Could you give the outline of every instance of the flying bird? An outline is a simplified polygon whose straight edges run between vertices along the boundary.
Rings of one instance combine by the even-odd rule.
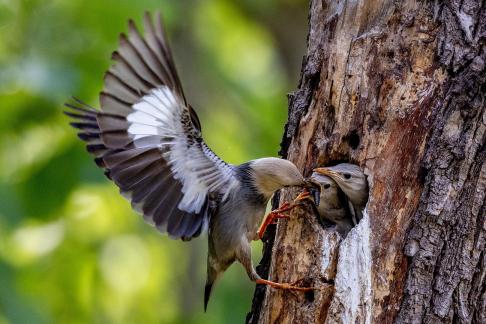
[[[87,105],[78,99],[65,105],[71,109],[64,113],[75,120],[70,124],[81,131],[77,134],[86,144],[88,152],[94,155],[96,164],[104,169],[106,176],[118,186],[122,195],[131,202],[131,206],[160,231],[175,239],[190,240],[208,228],[207,280],[205,289],[204,308],[206,309],[213,284],[233,262],[238,261],[243,265],[250,279],[259,284],[265,284],[280,288],[306,291],[311,289],[261,279],[252,265],[250,243],[258,238],[257,231],[264,215],[267,202],[276,190],[290,186],[305,186],[306,182],[296,166],[289,161],[272,157],[257,159],[238,165],[232,165],[223,161],[207,146],[202,137],[200,121],[195,111],[186,100],[165,34],[160,14],[156,15],[155,23],[149,13],[145,13],[143,21],[144,35],[140,33],[132,19],[128,25],[128,35],[120,34],[119,49],[111,55],[115,62],[105,74],[103,91],[99,95],[101,111]]]
[[[354,226],[363,218],[363,209],[365,208],[368,198],[368,184],[366,176],[359,166],[348,163],[342,163],[331,167],[322,167],[314,169],[316,173],[328,176],[334,180],[347,197],[349,201],[349,206],[353,219]]]
[[[336,229],[344,238],[348,232],[352,229],[353,223],[348,205],[346,196],[333,179],[325,175],[323,175],[317,172],[314,172],[309,179],[319,187],[319,196],[318,203],[316,202],[317,209],[320,217],[335,224],[336,225]]]

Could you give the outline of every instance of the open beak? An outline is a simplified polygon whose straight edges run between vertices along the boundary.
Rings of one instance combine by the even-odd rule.
[[[320,189],[315,187],[311,187],[310,189],[309,187],[309,191],[314,201],[314,203],[316,207],[319,206],[320,202]]]
[[[308,190],[312,197],[316,206],[318,206],[320,201],[320,186],[316,183],[310,178],[306,178],[304,188]]]

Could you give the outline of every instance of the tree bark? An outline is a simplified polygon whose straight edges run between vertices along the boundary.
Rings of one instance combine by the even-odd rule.
[[[363,220],[343,239],[336,233],[319,225],[311,208],[296,210],[290,220],[279,220],[277,228],[271,228],[265,239],[264,255],[258,270],[262,276],[278,282],[298,282],[303,286],[313,286],[322,288],[310,294],[277,290],[260,286],[256,288],[252,309],[247,318],[247,323],[486,323],[486,100],[486,1],[473,0],[451,1],[392,1],[368,0],[346,1],[313,0],[310,5],[308,47],[304,61],[298,90],[289,96],[289,117],[282,142],[281,155],[294,162],[308,177],[314,167],[346,161],[359,164],[368,176],[370,195]],[[293,199],[296,191],[283,191],[281,201]]]

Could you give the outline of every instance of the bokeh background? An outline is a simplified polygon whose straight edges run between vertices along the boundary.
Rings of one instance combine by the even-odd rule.
[[[287,112],[286,94],[296,88],[305,45],[307,25],[307,0],[176,1],[132,0],[0,0],[0,323],[242,323],[250,307],[254,287],[239,264],[233,265],[216,285],[207,313],[203,314],[203,292],[205,280],[207,243],[205,235],[188,243],[171,240],[159,234],[130,209],[128,204],[92,161],[62,112],[63,103],[73,94],[96,106],[104,72],[110,65],[110,54],[117,46],[119,32],[126,31],[127,18],[133,18],[140,24],[144,10],[163,12],[182,82],[189,100],[199,113],[205,138],[211,147],[228,162],[237,164],[253,158],[277,155]],[[261,243],[254,244],[254,263],[261,258]]]

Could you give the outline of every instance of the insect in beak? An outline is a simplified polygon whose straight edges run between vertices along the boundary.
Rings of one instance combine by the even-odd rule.
[[[318,185],[308,178],[307,177],[305,187],[309,192],[313,200],[316,207],[319,206],[320,200],[320,186]]]

